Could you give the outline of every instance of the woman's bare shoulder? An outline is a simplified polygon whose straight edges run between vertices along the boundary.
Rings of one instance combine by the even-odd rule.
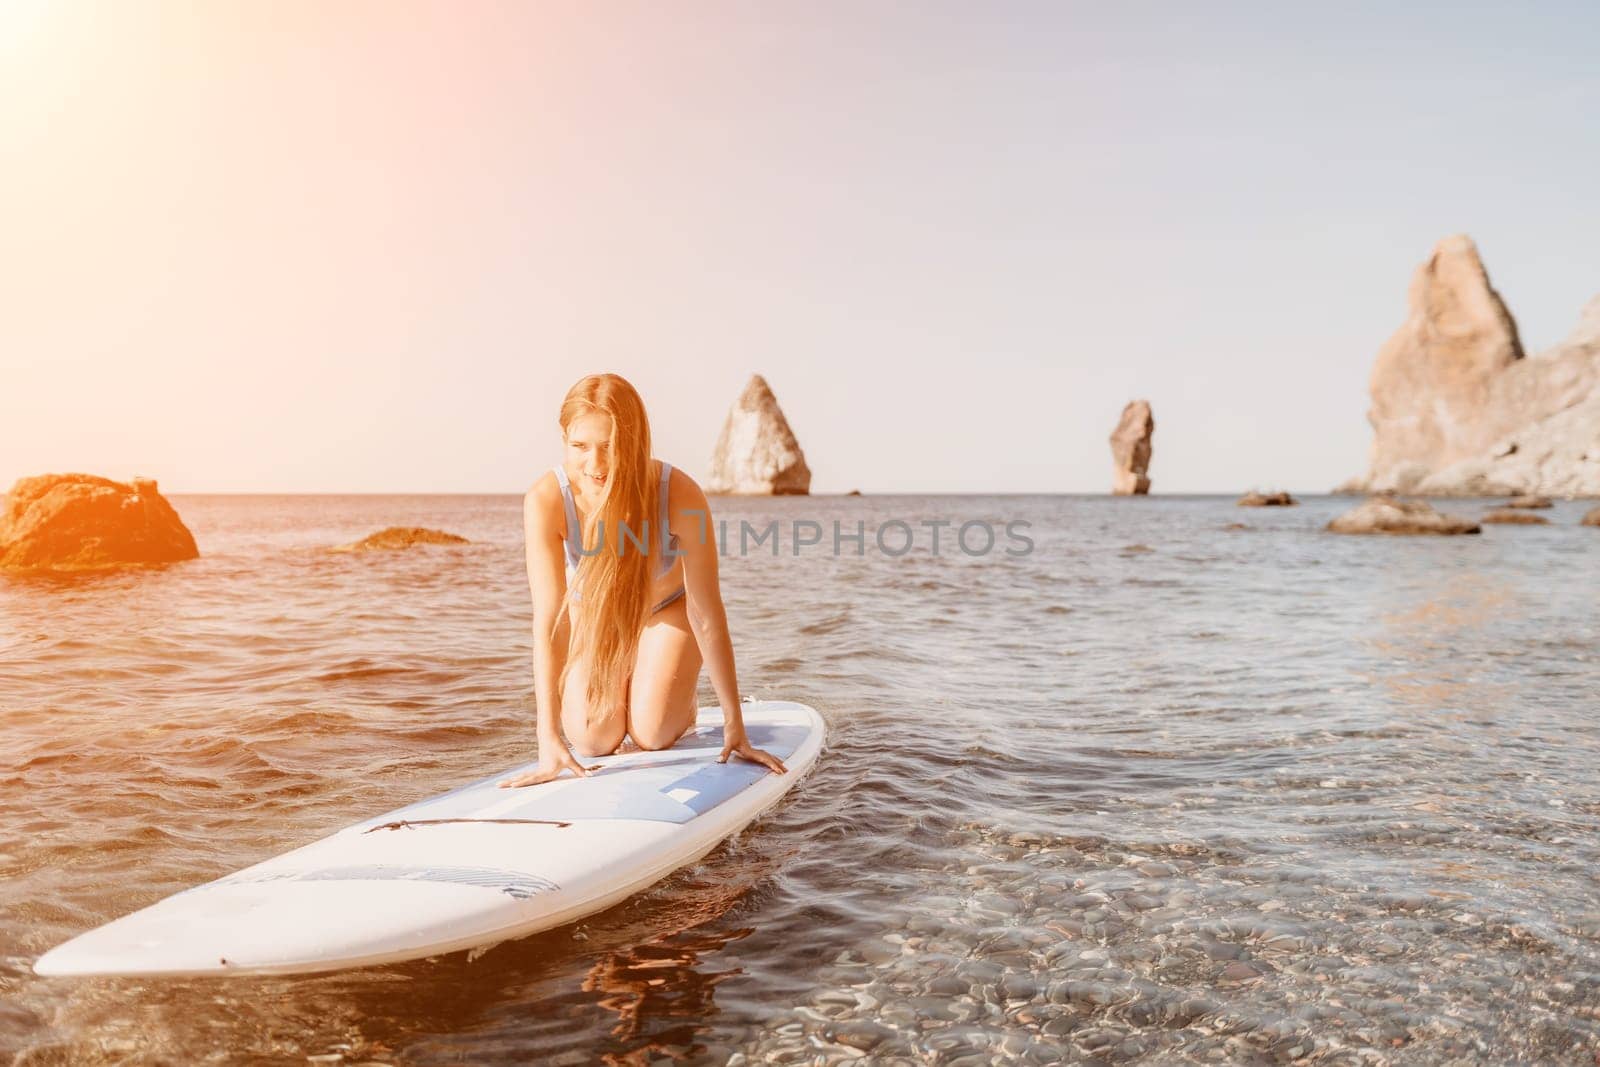
[[[672,512],[671,522],[687,512],[694,512],[695,517],[693,522],[703,523],[710,519],[710,504],[706,500],[706,491],[681,467],[674,467],[667,483],[667,506]]]
[[[561,499],[562,495],[558,481],[553,470],[546,470],[528,489],[524,495],[524,513],[529,516],[549,514],[553,510],[559,510],[563,507]]]
[[[680,467],[673,466],[669,477],[668,494],[669,506],[674,511],[681,511],[685,509],[707,509],[707,497],[699,483]]]

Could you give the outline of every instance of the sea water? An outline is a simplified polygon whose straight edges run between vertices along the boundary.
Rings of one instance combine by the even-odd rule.
[[[528,595],[517,496],[178,497],[203,557],[161,569],[73,579],[0,578],[0,1054],[26,1063],[383,1062],[387,1063],[884,1062],[1593,1062],[1600,1042],[1600,613],[1594,609],[1600,530],[1577,525],[1584,503],[1559,502],[1542,527],[1489,526],[1476,538],[1343,537],[1321,528],[1354,501],[1313,497],[1289,509],[1241,509],[1224,497],[922,496],[713,499],[730,532],[720,567],[743,694],[811,703],[829,722],[829,743],[811,776],[766,817],[699,863],[607,913],[483,953],[321,976],[225,980],[37,979],[30,962],[55,943],[177,891],[534,756]],[[425,525],[468,537],[471,545],[371,553],[327,552],[387,525]],[[1000,534],[990,552],[965,551],[951,535],[976,522]],[[779,534],[741,552],[740,523],[759,533],[776,520]]]

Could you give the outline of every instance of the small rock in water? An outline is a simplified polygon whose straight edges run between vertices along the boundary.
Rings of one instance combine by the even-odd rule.
[[[1467,519],[1442,514],[1426,503],[1379,496],[1372,498],[1351,511],[1332,520],[1325,528],[1331,532],[1353,534],[1379,534],[1402,535],[1433,534],[1437,535],[1476,534],[1482,532],[1479,524]]]
[[[1274,970],[1269,965],[1258,961],[1236,960],[1225,965],[1218,974],[1219,985],[1242,984],[1258,980]]]
[[[1246,494],[1237,502],[1238,506],[1253,506],[1258,507],[1281,506],[1295,506],[1297,503],[1288,491],[1275,491],[1264,493],[1253,490]]]
[[[836,1042],[863,1051],[871,1051],[886,1039],[894,1036],[893,1030],[878,1023],[867,1021],[853,1021],[836,1023],[826,1035]]]
[[[414,547],[418,545],[457,545],[470,543],[466,538],[440,531],[417,527],[388,527],[357,542],[336,547],[332,551],[349,552],[379,550],[394,550]]]
[[[1480,521],[1487,524],[1538,525],[1548,524],[1549,520],[1541,516],[1528,513],[1525,511],[1503,508],[1490,511],[1484,515]]]
[[[868,942],[859,949],[859,954],[866,963],[876,965],[884,964],[899,958],[902,954],[898,945],[888,944],[883,940]]]
[[[817,1005],[841,1005],[853,1008],[856,1004],[856,995],[853,991],[840,989],[826,989],[812,996],[813,1003]]]
[[[1032,977],[1022,974],[1008,973],[999,982],[1001,992],[1006,998],[1016,1000],[1029,1000],[1038,994],[1038,984]]]

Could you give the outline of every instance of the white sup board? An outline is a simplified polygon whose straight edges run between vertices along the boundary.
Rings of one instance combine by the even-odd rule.
[[[40,975],[250,975],[316,972],[395,962],[495,944],[558,926],[614,905],[706,854],[782,797],[813,766],[824,740],[824,724],[815,710],[801,703],[766,701],[741,705],[750,742],[785,760],[787,775],[735,758],[718,765],[723,736],[721,709],[701,709],[696,726],[673,747],[583,760],[603,768],[589,776],[512,789],[496,785],[528,764],[359,823],[311,844],[173,896],[74,938],[39,957],[33,968]]]

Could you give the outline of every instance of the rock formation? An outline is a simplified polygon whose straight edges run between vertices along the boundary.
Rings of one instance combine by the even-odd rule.
[[[1148,401],[1138,400],[1126,404],[1116,428],[1109,439],[1113,457],[1113,495],[1142,495],[1148,493],[1150,486],[1148,471],[1152,453],[1152,440],[1154,428],[1153,415]]]
[[[1331,532],[1357,534],[1476,534],[1481,532],[1479,524],[1463,518],[1441,514],[1426,503],[1418,501],[1402,501],[1389,497],[1379,496],[1371,498],[1353,510],[1332,520],[1326,528]]]
[[[408,548],[420,545],[453,545],[470,543],[466,538],[440,531],[414,527],[388,527],[357,542],[335,547],[334,551],[390,550]]]
[[[1587,512],[1580,521],[1580,525],[1600,527],[1600,507],[1597,507]]]
[[[1339,486],[1338,492],[1401,492],[1428,495],[1600,495],[1600,297],[1588,303],[1573,334],[1553,349],[1525,359],[1514,320],[1491,285],[1471,239],[1460,234],[1441,241],[1412,279],[1406,321],[1381,349],[1372,374],[1369,419],[1375,432],[1368,474]]]
[[[808,495],[811,474],[799,445],[767,383],[761,375],[754,375],[732,407],[717,441],[705,487],[708,493],[755,495]]]
[[[1534,495],[1530,496],[1519,496],[1507,502],[1504,507],[1510,508],[1531,509],[1547,509],[1553,506],[1552,500],[1545,496]]]
[[[199,556],[194,538],[167,500],[159,493],[156,481],[137,477],[125,484],[92,475],[73,473],[22,478],[13,485],[0,518],[0,571],[87,571],[189,560]]]
[[[1533,525],[1548,524],[1549,520],[1542,516],[1535,515],[1523,510],[1518,510],[1507,508],[1493,510],[1484,515],[1480,521],[1485,524],[1510,524]]]
[[[1286,491],[1263,493],[1252,490],[1246,494],[1237,502],[1237,506],[1296,506],[1298,502]]]

